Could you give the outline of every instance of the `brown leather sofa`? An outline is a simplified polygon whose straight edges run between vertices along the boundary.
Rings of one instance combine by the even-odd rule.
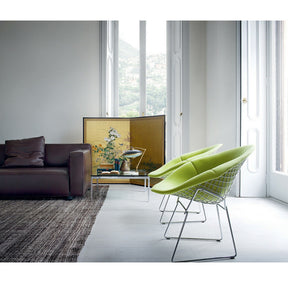
[[[91,146],[88,144],[44,144],[44,137],[37,137],[35,138],[5,141],[5,144],[0,144],[0,198],[31,197],[64,197],[71,200],[74,196],[83,196],[86,190],[90,188],[91,166]],[[36,148],[33,142],[37,142]],[[31,142],[33,146],[35,147],[31,148]]]

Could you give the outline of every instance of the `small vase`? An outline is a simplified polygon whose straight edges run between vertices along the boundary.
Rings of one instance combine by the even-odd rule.
[[[129,171],[130,170],[130,166],[128,161],[127,160],[123,160],[123,161],[120,168],[121,171]]]

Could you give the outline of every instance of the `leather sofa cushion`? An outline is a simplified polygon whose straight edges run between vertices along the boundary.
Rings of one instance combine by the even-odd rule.
[[[6,159],[4,163],[4,167],[43,167],[44,165],[45,141],[45,139],[42,135],[41,137],[37,137],[18,140],[5,140],[5,157]]]
[[[26,196],[41,197],[39,196],[65,197],[69,196],[69,173],[68,168],[40,167],[42,168],[32,167],[5,168],[4,167],[0,169],[0,200],[2,196],[8,197],[16,195],[21,196],[21,195]]]

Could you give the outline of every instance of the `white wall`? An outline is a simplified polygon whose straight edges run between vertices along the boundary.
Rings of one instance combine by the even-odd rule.
[[[82,116],[100,116],[99,83],[99,22],[11,22],[0,22],[0,144],[7,139],[24,138],[34,136],[45,135],[47,143],[82,142]],[[188,134],[189,145],[186,149],[191,151],[207,145],[218,143],[224,143],[223,149],[228,149],[237,145],[237,88],[236,22],[210,21],[206,22],[190,21],[189,44],[190,53],[188,59],[190,64],[189,75],[189,101],[187,101],[189,109],[189,131],[183,131]]]
[[[190,151],[219,143],[224,144],[220,151],[227,150],[239,146],[239,138],[240,126],[239,113],[237,103],[238,99],[237,84],[238,71],[237,70],[237,22],[229,21],[206,21],[202,22],[190,21],[189,55],[190,67],[189,69],[190,89],[189,101],[185,101],[189,106],[190,114],[189,125],[190,129],[189,142]],[[238,195],[238,178],[232,190],[231,195]]]
[[[236,147],[240,143],[237,143],[239,138],[237,134],[239,131],[237,126],[239,123],[237,117],[239,117],[237,105],[237,22],[223,21],[209,21],[207,24],[207,112],[207,124],[206,129],[207,145],[218,143],[223,143],[223,149],[225,150]]]
[[[190,21],[190,35],[189,48],[190,52],[189,57],[189,62],[190,66],[189,73],[189,80],[190,78],[189,89],[190,93],[189,98],[189,123],[190,121],[189,130],[189,139],[190,147],[183,152],[187,152],[202,148],[206,146],[206,76],[206,21]]]
[[[223,147],[219,150],[227,150],[239,146],[239,139],[240,127],[239,112],[239,104],[237,105],[238,98],[237,85],[237,77],[239,76],[237,72],[237,22],[219,22],[208,22],[207,25],[207,111],[207,124],[206,129],[207,141],[207,145],[222,143]],[[232,187],[231,196],[239,195],[239,179],[237,178]]]
[[[237,23],[233,21],[190,21],[189,57],[190,65],[189,71],[190,87],[189,101],[185,100],[189,105],[190,114],[189,123],[190,127],[189,146],[190,151],[218,143],[224,144],[222,150],[233,148],[239,144],[238,125],[239,111],[237,111],[237,61]]]
[[[11,22],[0,22],[0,143],[4,143],[5,139],[16,139],[44,135],[47,143],[82,142],[82,116],[98,116],[100,107],[99,102],[99,22]]]

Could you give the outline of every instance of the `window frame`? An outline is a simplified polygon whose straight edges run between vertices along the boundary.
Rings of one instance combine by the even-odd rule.
[[[101,53],[100,57],[101,61],[101,70],[102,72],[100,84],[101,82],[101,115],[105,117],[119,117],[119,111],[118,74],[118,52],[119,44],[118,46],[119,32],[119,21],[102,21],[100,30],[101,32]],[[147,103],[146,88],[146,21],[139,21],[140,65],[140,69],[139,73],[140,77],[139,113],[139,116],[146,116],[146,107]]]
[[[281,89],[278,88],[281,86],[282,77],[278,67],[281,66],[281,59],[279,56],[282,52],[279,47],[281,43],[281,37],[280,33],[281,27],[281,21],[269,21],[268,26],[269,31],[268,52],[269,66],[267,78],[269,79],[268,93],[268,105],[269,109],[267,111],[269,127],[268,146],[269,144],[268,153],[268,161],[269,159],[267,175],[268,181],[268,196],[272,197],[284,202],[288,203],[287,187],[288,183],[288,174],[280,171],[276,171],[276,139],[278,136],[275,128],[277,120],[277,106],[276,102],[277,94],[281,93]]]
[[[180,155],[190,147],[190,142],[189,133],[182,133],[190,130],[189,114],[190,100],[189,96],[190,92],[189,77],[189,43],[190,39],[189,34],[189,22],[185,21],[166,21],[167,48],[166,52],[167,64],[167,85],[166,116],[167,154],[166,159],[169,160]],[[100,37],[101,41],[100,55],[101,67],[101,78],[100,85],[101,97],[100,101],[102,117],[118,117],[118,106],[119,102],[118,87],[118,64],[116,60],[118,57],[118,48],[117,44],[119,33],[119,21],[101,21]],[[146,116],[146,82],[143,82],[141,92],[143,96],[139,97],[141,102],[139,116]],[[142,64],[141,73],[141,77],[146,81],[146,65]],[[145,21],[140,21],[140,25],[142,32],[142,37],[146,36],[146,28],[144,25]],[[112,78],[108,79],[110,69],[113,69]],[[141,55],[142,60],[146,52],[142,50]],[[175,65],[179,68],[176,72],[174,69]],[[144,46],[143,38],[141,41]]]

